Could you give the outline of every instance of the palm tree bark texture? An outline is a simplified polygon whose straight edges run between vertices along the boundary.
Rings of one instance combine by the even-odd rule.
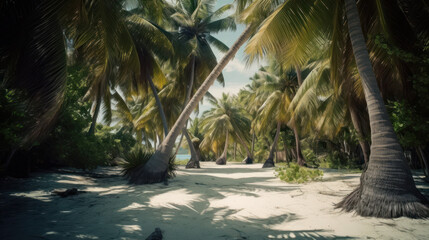
[[[295,120],[293,120],[292,123],[292,127],[295,138],[296,145],[297,159],[297,164],[300,166],[307,166],[305,159],[302,154],[300,142],[298,127],[295,123]],[[295,67],[297,78],[298,86],[301,86],[302,84],[302,73],[300,68],[297,64]]]
[[[412,174],[408,165],[405,160],[403,152],[390,121],[382,98],[379,90],[369,57],[361,27],[357,6],[355,0],[345,0],[345,4],[348,28],[356,63],[360,77],[361,77],[369,113],[371,132],[371,138],[372,142],[369,163],[361,178],[360,186],[335,206],[346,211],[353,211],[362,216],[368,216],[388,218],[394,218],[404,216],[414,218],[422,218],[429,217],[429,201],[417,190]]]
[[[249,150],[248,146],[247,145],[243,140],[237,132],[236,135],[239,140],[241,145],[245,148],[247,156],[246,157],[243,161],[243,163],[250,164],[254,163],[253,162],[253,158],[252,154]]]
[[[221,156],[216,160],[216,164],[219,165],[226,165],[227,159],[227,153],[229,133],[227,129],[226,131],[226,136],[224,150]]]
[[[191,152],[191,157],[187,164],[186,163],[186,168],[200,168],[199,160],[199,156],[198,156],[195,148],[187,130],[187,124],[186,122],[182,131],[186,138],[189,147]],[[196,59],[194,54],[191,61],[192,66],[191,71],[191,75],[190,82],[187,88],[187,92],[186,97],[183,108],[185,108],[191,97],[192,93],[192,89],[194,84],[195,75],[195,71]]]
[[[281,122],[279,120],[277,123],[276,132],[273,143],[271,147],[271,148],[268,159],[265,161],[262,167],[262,168],[266,168],[273,167],[275,166],[274,161],[274,153],[276,152],[276,148],[279,136],[281,126]]]

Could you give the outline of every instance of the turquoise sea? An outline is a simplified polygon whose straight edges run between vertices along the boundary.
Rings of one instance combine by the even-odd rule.
[[[187,154],[177,154],[176,156],[176,160],[189,160],[191,157],[191,155]]]

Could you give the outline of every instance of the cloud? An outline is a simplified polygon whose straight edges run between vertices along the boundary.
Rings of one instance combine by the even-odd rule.
[[[246,72],[246,68],[244,63],[243,63],[239,60],[235,58],[233,60],[228,63],[224,70],[226,72],[230,72],[237,71],[241,73],[245,73]]]

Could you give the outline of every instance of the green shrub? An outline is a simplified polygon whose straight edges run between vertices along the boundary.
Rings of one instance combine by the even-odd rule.
[[[98,166],[109,165],[109,161],[118,156],[123,152],[128,152],[136,142],[131,134],[123,130],[116,131],[116,129],[100,124],[96,124],[96,130],[94,135],[88,135],[88,128],[92,121],[92,117],[90,113],[91,103],[81,99],[88,90],[88,84],[86,80],[87,72],[85,69],[78,66],[74,66],[68,68],[68,79],[65,94],[64,102],[60,110],[56,124],[52,130],[41,143],[34,146],[30,151],[31,159],[39,166],[45,167],[60,166],[65,166],[83,169],[92,169]]]
[[[309,166],[316,166],[318,167],[320,165],[316,156],[313,150],[309,148],[305,149],[302,152],[306,161]]]
[[[276,168],[276,176],[280,178],[283,181],[291,183],[302,183],[310,181],[315,181],[320,180],[323,176],[323,171],[322,171],[318,169],[311,169],[303,167],[301,167],[298,165],[294,163],[290,163],[289,167],[284,167]]]
[[[136,147],[131,150],[131,151],[124,154],[124,160],[127,162],[121,166],[123,167],[122,174],[126,177],[130,177],[139,167],[144,165],[147,163],[154,153],[155,152],[140,147]],[[172,178],[176,176],[175,172],[177,168],[177,166],[175,163],[175,157],[173,156],[174,157],[170,157],[167,172],[167,178]]]

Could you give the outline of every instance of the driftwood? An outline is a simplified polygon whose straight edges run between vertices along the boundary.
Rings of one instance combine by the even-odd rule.
[[[78,189],[76,188],[70,188],[72,189],[62,190],[56,189],[51,192],[51,195],[57,195],[64,198],[65,197],[66,197],[83,193],[85,193],[85,191],[78,191]]]

